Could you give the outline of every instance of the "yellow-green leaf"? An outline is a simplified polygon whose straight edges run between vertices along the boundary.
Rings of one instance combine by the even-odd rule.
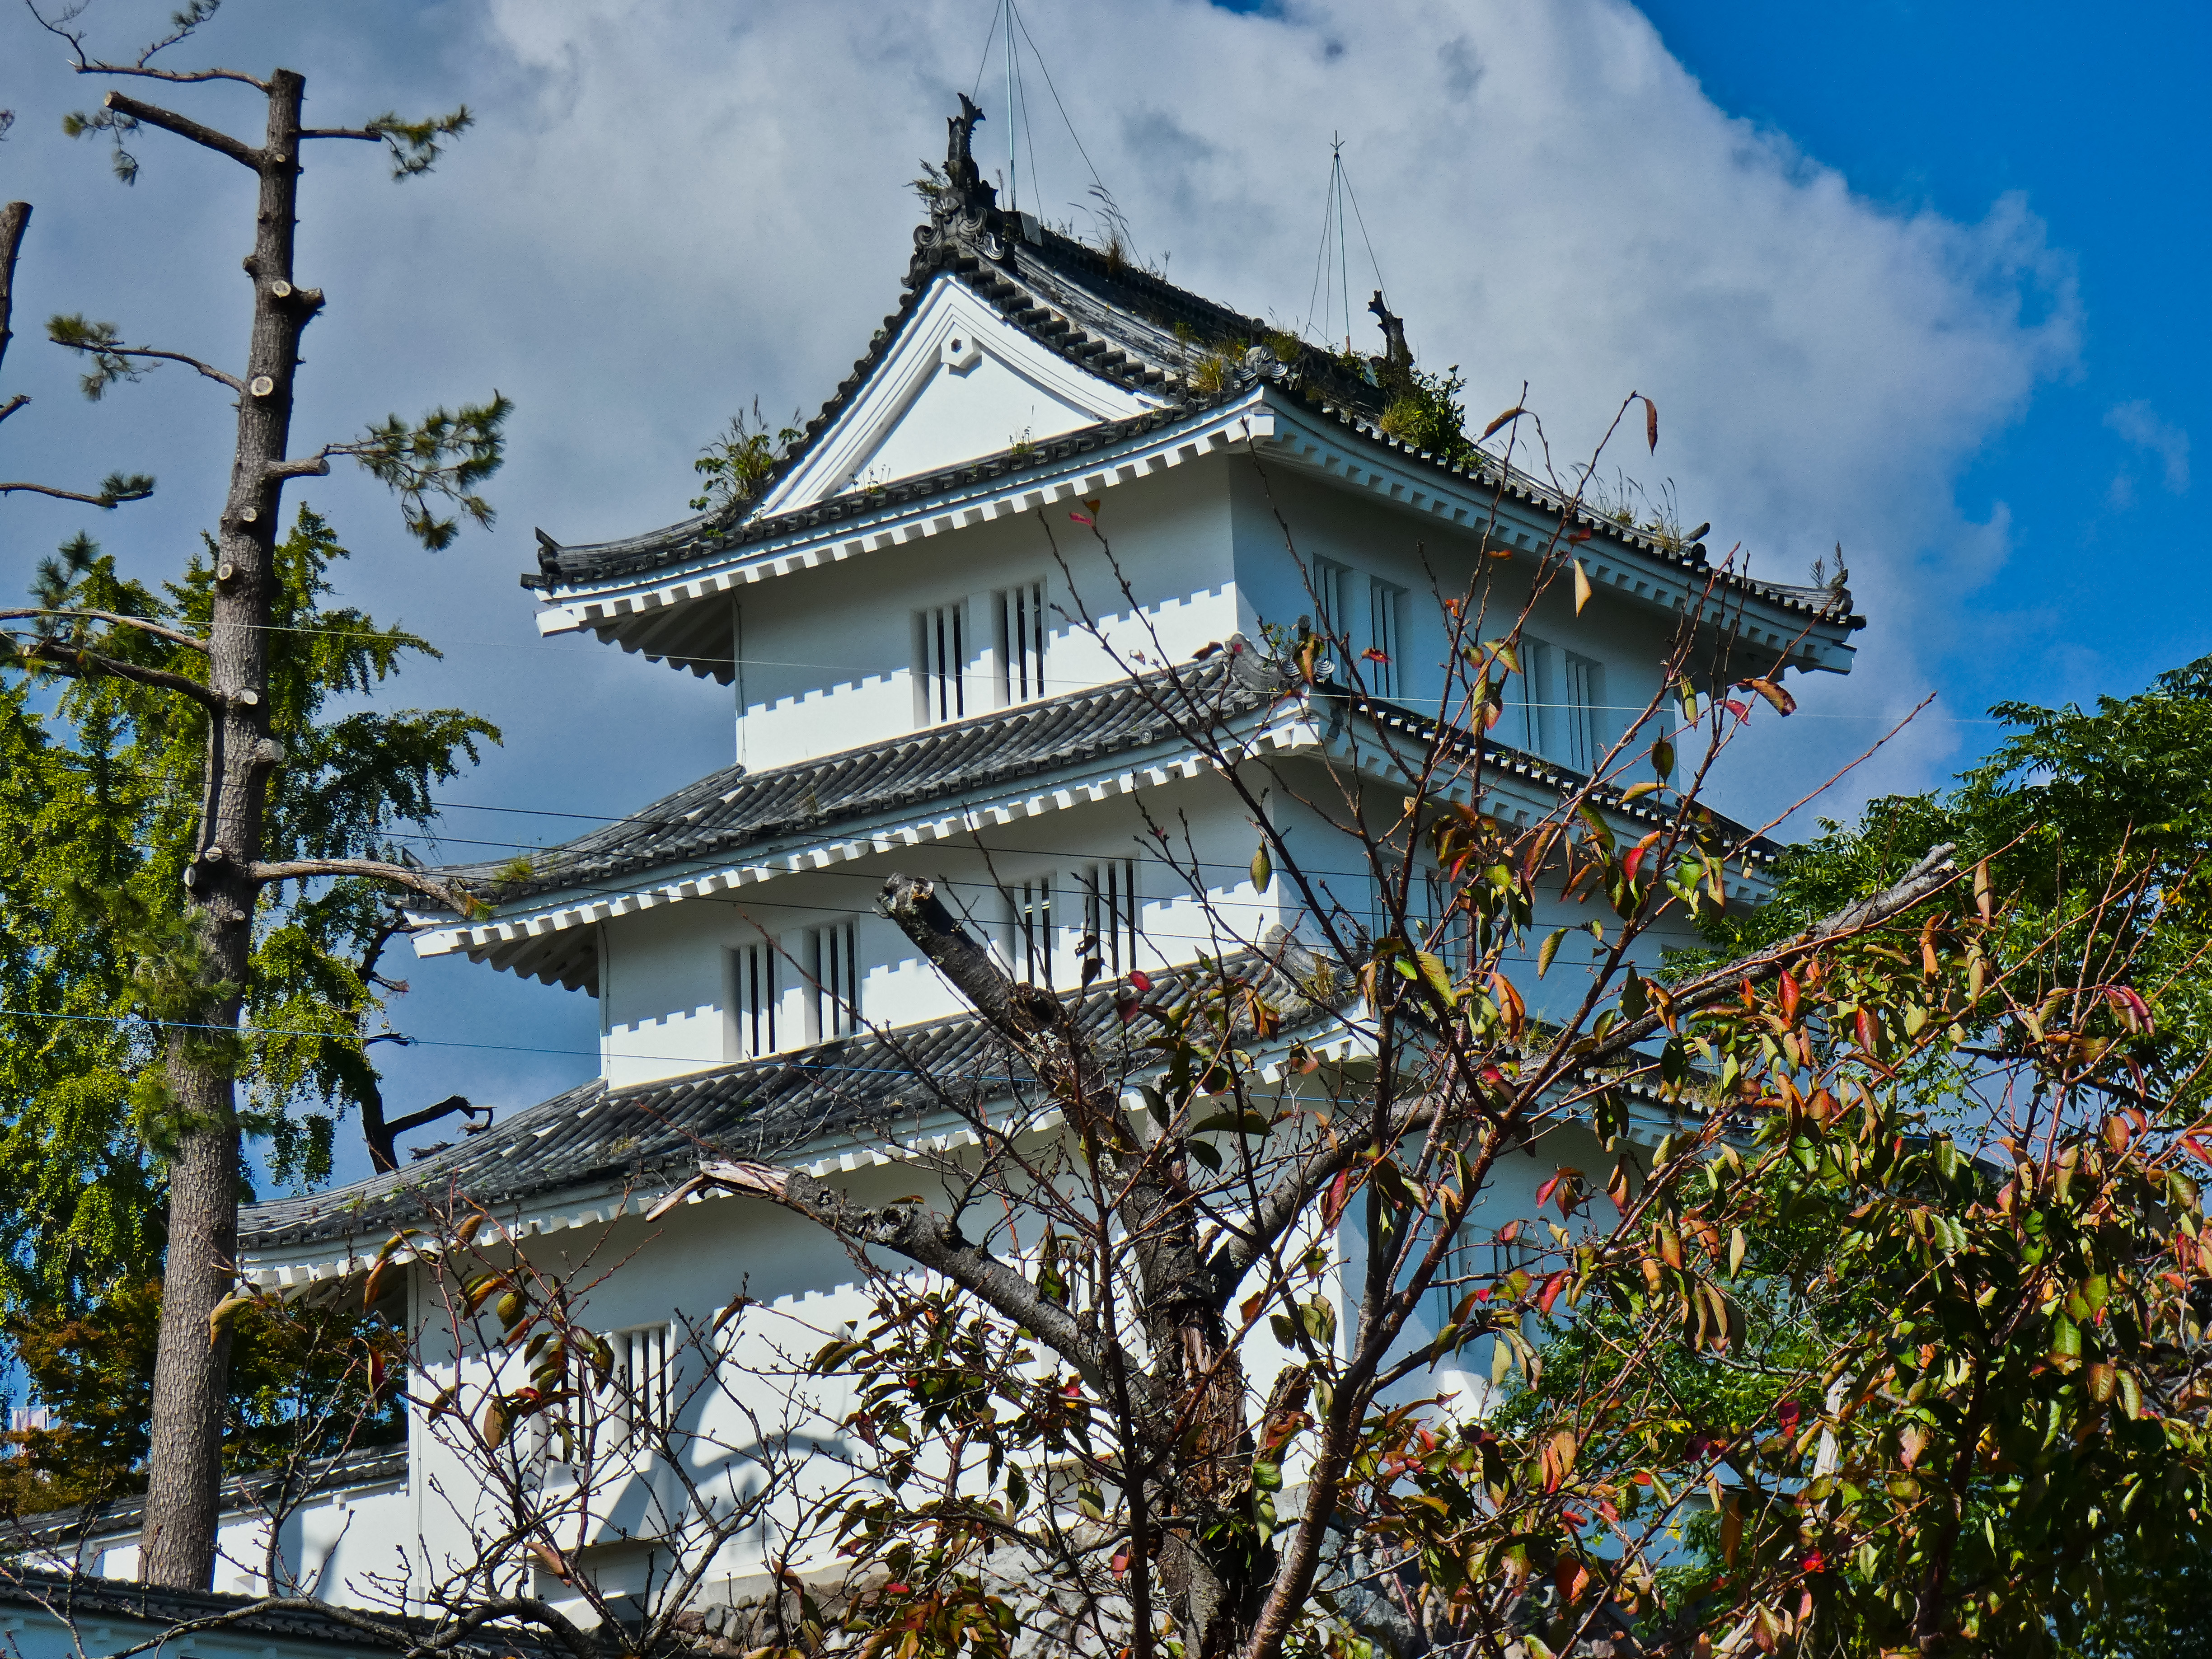
[[[1576,615],[1580,614],[1592,595],[1594,588],[1583,564],[1578,559],[1573,562],[1573,569]]]
[[[1553,931],[1540,945],[1536,963],[1538,978],[1543,977],[1554,959],[1558,950],[1568,930],[1563,927]]]
[[[1251,879],[1255,892],[1264,893],[1268,890],[1272,879],[1272,865],[1266,843],[1263,840],[1255,850],[1250,866]]]

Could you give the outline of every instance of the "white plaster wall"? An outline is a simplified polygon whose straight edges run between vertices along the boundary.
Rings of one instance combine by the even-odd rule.
[[[1262,473],[1231,460],[1239,625],[1255,636],[1262,623],[1288,627],[1316,608],[1298,562],[1324,558],[1352,572],[1353,653],[1368,645],[1367,578],[1377,576],[1405,591],[1399,702],[1432,710],[1443,690],[1449,621],[1442,602],[1472,599],[1469,637],[1477,641],[1504,635],[1529,599],[1536,567],[1532,553],[1504,559],[1479,556],[1477,538],[1468,531],[1379,501],[1368,491],[1347,492],[1304,472],[1277,465]],[[1601,734],[1607,741],[1620,734],[1656,690],[1674,629],[1668,617],[1613,591],[1598,592],[1578,617],[1573,611],[1571,575],[1552,580],[1524,626],[1527,635],[1601,663],[1604,673]],[[1500,742],[1566,760],[1557,732],[1549,743],[1531,736],[1524,717],[1515,708],[1492,733]],[[1521,697],[1520,677],[1512,678],[1508,696]],[[1360,662],[1362,677],[1372,684],[1373,668]]]
[[[1119,487],[1104,497],[1098,526],[1110,538],[1111,556],[1061,503],[784,575],[742,589],[738,599],[738,759],[757,772],[901,737],[927,723],[917,715],[914,618],[917,612],[951,604],[964,606],[965,711],[970,718],[1000,708],[995,594],[1024,583],[1044,580],[1050,636],[1045,667],[1048,695],[1117,682],[1127,672],[1082,628],[1084,616],[1097,621],[1115,649],[1180,661],[1237,628],[1229,536],[1226,458],[1210,457]],[[1126,576],[1135,605],[1121,591]]]
[[[1073,986],[1084,913],[1074,873],[1100,861],[1134,859],[1140,933],[1137,965],[1156,968],[1247,947],[1281,914],[1285,883],[1263,897],[1252,892],[1250,866],[1257,837],[1241,805],[1218,779],[1188,780],[933,844],[885,853],[605,921],[601,989],[604,1073],[615,1086],[631,1086],[745,1058],[731,952],[765,941],[777,956],[777,1048],[800,1048],[817,1036],[807,1021],[807,929],[850,921],[854,926],[864,1020],[872,1024],[899,1026],[963,1012],[955,996],[897,929],[873,909],[884,879],[895,872],[933,878],[947,904],[970,921],[1013,965],[1012,920],[1002,890],[1042,878],[1053,882],[1056,982]],[[1185,873],[1194,855],[1206,893],[1200,903]],[[1170,830],[1175,866],[1162,857],[1156,827]]]
[[[413,1541],[412,1508],[405,1486],[396,1483],[363,1490],[329,1494],[292,1512],[282,1530],[282,1571],[290,1578],[276,1593],[317,1595],[360,1607],[374,1607],[364,1579],[359,1590],[347,1592],[346,1584],[369,1571],[389,1571]],[[222,1516],[217,1534],[217,1560],[212,1589],[221,1592],[254,1595],[270,1594],[266,1569],[270,1523],[260,1513],[234,1511]],[[140,1540],[134,1537],[105,1542],[85,1554],[86,1569],[97,1577],[134,1581],[138,1575]]]

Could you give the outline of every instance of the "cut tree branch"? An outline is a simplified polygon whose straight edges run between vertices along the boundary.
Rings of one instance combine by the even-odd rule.
[[[161,107],[148,104],[112,89],[102,100],[106,107],[135,121],[165,130],[258,171],[272,160],[264,150],[244,143],[225,133]],[[166,72],[98,64],[90,67],[89,72],[148,75],[164,79],[183,79],[186,77]],[[219,71],[192,78],[237,78]],[[267,88],[260,82],[251,82],[265,92]]]
[[[106,675],[175,692],[196,702],[219,716],[227,706],[223,698],[205,684],[185,676],[118,659],[64,642],[40,639],[18,649],[18,659],[77,678]]]
[[[148,618],[95,610],[28,608],[0,610],[0,621],[49,617],[88,619],[137,629],[204,653],[209,649],[205,640]]]
[[[477,902],[464,889],[408,866],[373,860],[340,859],[307,859],[274,862],[253,862],[243,872],[250,882],[263,884],[330,877],[354,877],[389,882],[424,896],[464,916],[477,908]]]
[[[273,483],[291,478],[311,476],[326,476],[330,471],[328,456],[331,452],[327,449],[313,456],[270,464],[264,468],[263,474],[264,480]]]

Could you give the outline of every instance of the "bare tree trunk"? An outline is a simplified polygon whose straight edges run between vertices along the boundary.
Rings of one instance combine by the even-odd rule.
[[[249,964],[258,884],[247,872],[260,856],[266,778],[282,752],[268,738],[268,627],[276,578],[272,562],[300,336],[321,300],[294,285],[293,261],[304,77],[281,69],[269,81],[267,138],[254,161],[259,180],[254,246],[245,264],[256,295],[232,476],[220,526],[210,645],[210,684],[222,707],[210,715],[205,802],[197,860],[186,876],[200,958],[192,967],[203,999],[184,1020],[218,1030],[179,1032],[167,1062],[173,1142],[164,1298],[157,1355],[142,1577],[175,1588],[210,1588],[214,1567],[229,1341],[210,1328],[210,1315],[234,1287],[237,1182],[241,1149],[234,1097],[240,1053],[235,1028]],[[113,94],[109,104],[143,119],[154,112]]]

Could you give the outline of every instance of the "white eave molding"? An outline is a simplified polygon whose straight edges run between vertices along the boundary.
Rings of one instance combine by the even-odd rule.
[[[1547,545],[1553,530],[1542,508],[1511,500],[1359,434],[1262,383],[1234,402],[1066,462],[884,508],[832,526],[795,529],[781,538],[717,552],[639,580],[574,588],[537,614],[541,635],[590,629],[623,644],[629,620],[789,574],[981,524],[1092,496],[1210,454],[1246,447],[1376,496],[1407,513],[1492,537],[1531,556]],[[1721,587],[1713,595],[1715,624],[1726,623],[1747,646],[1791,651],[1790,666],[1848,673],[1855,654],[1847,625],[1839,619],[1811,620],[1739,588]],[[1705,601],[1705,576],[1605,536],[1601,529],[1577,552],[1595,586],[1678,616]]]
[[[654,881],[628,880],[619,888],[566,891],[483,921],[459,922],[412,913],[414,949],[422,958],[459,952],[506,969],[565,934],[612,919],[915,846],[965,837],[981,831],[1206,775],[1214,764],[1201,753],[1178,744],[1133,751],[1100,768],[1029,779],[982,802],[939,803],[925,816],[886,817],[857,825],[832,840],[792,840],[749,851],[742,860],[726,863],[692,862],[662,867]],[[1393,786],[1404,781],[1391,747],[1410,740],[1364,738],[1356,730],[1366,719],[1333,720],[1328,710],[1300,700],[1252,717],[1248,732],[1230,734],[1231,754],[1241,763],[1302,755],[1327,759]],[[1504,768],[1486,764],[1480,799],[1463,775],[1433,799],[1470,805],[1511,826],[1523,827],[1559,808],[1557,788]],[[1746,864],[1738,864],[1726,887],[1729,902],[1757,902],[1769,896],[1767,881]],[[1607,807],[1624,828],[1639,834],[1665,820],[1648,812]],[[546,971],[542,962],[523,971]]]
[[[1208,455],[1273,436],[1275,416],[1258,392],[1237,402],[1070,459],[1059,466],[1030,470],[880,510],[832,526],[793,531],[786,536],[709,555],[672,570],[657,571],[643,580],[583,589],[540,610],[537,622],[542,635],[592,627],[606,635],[625,618],[740,589],[750,584],[915,542],[958,529],[1082,499]]]

